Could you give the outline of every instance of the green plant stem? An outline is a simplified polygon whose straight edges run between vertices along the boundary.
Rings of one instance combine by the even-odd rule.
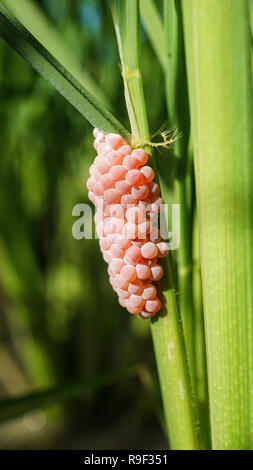
[[[205,339],[204,322],[203,301],[202,290],[199,245],[199,235],[197,217],[197,210],[194,211],[193,236],[193,293],[194,315],[195,340],[194,344],[195,362],[196,395],[198,402],[200,429],[200,438],[202,449],[209,449],[211,445],[210,438],[209,402],[208,397],[207,367],[206,360],[206,350]]]
[[[150,41],[156,55],[159,61],[162,68],[166,71],[166,62],[167,64],[166,54],[165,39],[163,23],[157,7],[153,0],[140,0],[140,10],[141,18]]]
[[[34,68],[39,73],[46,79],[94,126],[105,132],[118,132],[127,140],[129,136],[128,132],[111,113],[106,110],[99,102],[94,95],[87,90],[72,73],[49,52],[8,10],[0,0],[0,36]]]
[[[161,313],[154,318],[151,323],[151,328],[157,361],[167,425],[171,449],[198,449],[198,441],[195,423],[195,417],[188,371],[180,322],[180,317],[177,304],[171,266],[171,258],[164,262],[165,274],[161,285],[163,293],[163,308]],[[134,139],[150,140],[141,76],[139,57],[139,17],[138,0],[122,0],[115,3],[113,13],[122,64],[126,101]],[[152,164],[155,168],[155,163],[151,148],[147,147]],[[125,70],[130,72],[125,74]]]
[[[250,48],[251,43],[247,0],[181,0],[184,26],[191,111],[200,239],[200,246],[206,334],[209,390],[211,418],[212,444],[214,449],[249,449],[252,445],[253,385],[252,351],[253,329],[253,211],[252,180],[253,176],[252,155],[253,144],[252,139],[253,108]]]
[[[192,233],[193,229],[192,204],[192,159],[188,149],[190,126],[188,98],[183,37],[181,13],[178,3],[173,0],[164,0],[164,7],[165,37],[167,62],[166,73],[166,90],[168,114],[171,126],[176,127],[183,136],[176,141],[173,147],[174,169],[175,177],[174,182],[176,203],[180,203],[180,246],[177,252],[178,280],[179,299],[187,356],[190,372],[192,387],[195,393],[194,339],[194,320],[192,286]]]

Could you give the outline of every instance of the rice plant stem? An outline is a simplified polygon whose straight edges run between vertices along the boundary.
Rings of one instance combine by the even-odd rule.
[[[174,282],[172,276],[170,257],[165,263],[165,275],[162,284],[164,306],[161,314],[157,315],[151,323],[151,328],[157,361],[167,425],[170,441],[170,448],[175,449],[198,449],[198,442],[193,403],[180,321],[180,317],[175,292]],[[135,70],[134,74],[124,74],[125,92],[127,107],[130,112],[130,119],[132,132],[137,139],[150,140],[141,75],[139,56],[139,6],[137,0],[120,0],[115,3],[113,13],[123,70]],[[152,149],[147,147],[152,165],[156,167]]]
[[[252,131],[253,115],[252,104],[253,100],[251,68],[251,43],[248,6],[248,0],[181,0],[182,5],[189,86],[197,196],[205,322],[212,439],[213,449],[237,450],[252,448],[253,386],[253,348],[252,344],[253,320],[253,199],[252,195],[253,161],[253,135]]]
[[[194,321],[192,287],[192,233],[193,229],[192,204],[192,159],[188,149],[190,125],[184,50],[181,11],[180,6],[176,0],[164,0],[164,13],[166,56],[166,91],[167,103],[170,125],[177,128],[182,135],[175,143],[173,147],[175,202],[180,204],[180,246],[177,251],[178,283],[179,299],[187,356],[191,379],[192,387],[195,393],[194,339]]]

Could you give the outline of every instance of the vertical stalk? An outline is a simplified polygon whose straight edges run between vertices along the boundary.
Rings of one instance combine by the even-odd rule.
[[[193,294],[194,316],[194,322],[195,336],[194,346],[195,358],[194,362],[195,366],[196,394],[198,405],[200,429],[200,438],[202,449],[210,448],[210,430],[209,409],[208,390],[207,375],[206,352],[203,305],[203,304],[200,258],[199,245],[199,234],[197,216],[196,210],[194,210],[193,233]]]
[[[164,306],[162,312],[151,323],[151,327],[158,367],[166,418],[170,439],[170,445],[172,449],[196,449],[198,445],[195,423],[195,419],[182,335],[179,315],[172,276],[170,259],[165,263],[165,274],[162,284],[164,300]],[[143,91],[139,57],[139,5],[137,0],[118,0],[113,7],[113,13],[122,66],[122,71],[124,80],[126,101],[134,140],[143,139],[149,142],[150,138]],[[147,147],[151,162],[155,167],[155,163],[151,148]]]
[[[151,44],[163,70],[165,71],[167,64],[166,54],[165,39],[163,24],[161,16],[157,6],[154,0],[139,0],[141,18],[148,36]]]
[[[250,32],[247,0],[181,0],[183,14],[192,123],[198,211],[200,234],[201,263],[207,347],[207,353],[212,439],[214,449],[249,449],[252,445],[253,385],[252,350],[253,296],[253,199],[252,195],[253,159],[252,125],[253,121],[250,49]]]
[[[181,12],[179,3],[174,0],[164,0],[165,37],[167,62],[166,73],[166,87],[167,105],[169,116],[170,124],[178,129],[183,136],[175,142],[173,150],[175,179],[174,180],[176,203],[180,203],[180,220],[181,226],[180,231],[181,235],[180,246],[177,252],[178,278],[179,298],[186,349],[188,359],[193,390],[195,389],[194,354],[194,329],[193,325],[194,321],[192,287],[192,200],[191,196],[192,180],[192,159],[188,151],[190,124],[186,74]]]

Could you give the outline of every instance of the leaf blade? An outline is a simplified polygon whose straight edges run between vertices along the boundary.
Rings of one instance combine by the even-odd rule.
[[[112,8],[113,17],[118,44],[122,68],[122,74],[124,82],[125,98],[131,126],[131,130],[134,142],[144,138],[143,136],[149,136],[149,131],[147,117],[144,111],[144,93],[141,73],[140,72],[140,52],[139,29],[139,5],[137,0],[123,2],[120,0],[114,0]]]
[[[75,50],[71,47],[52,23],[39,5],[32,0],[19,0],[18,2],[15,0],[1,0],[1,2],[17,19],[25,28],[29,30],[42,45],[63,65],[93,94],[109,109],[112,109],[104,93],[89,73],[85,71],[81,65]]]
[[[153,0],[140,0],[140,10],[141,18],[145,28],[148,37],[156,55],[164,71],[166,70],[167,63],[165,41],[165,36],[163,24],[162,20],[157,7]]]
[[[3,39],[31,65],[38,72],[53,85],[55,89],[67,99],[94,127],[97,127],[106,133],[112,132],[116,132],[123,136],[127,141],[129,137],[129,133],[113,115],[105,109],[93,95],[45,48],[0,2],[0,34]]]
[[[252,293],[253,273],[253,247],[252,150],[253,146],[252,137],[252,84],[250,54],[251,39],[249,27],[248,4],[247,0],[194,0],[190,2],[182,0],[182,4],[186,49],[195,166],[200,242],[201,264],[203,285],[210,406],[213,449],[253,449],[253,351],[252,347],[253,323],[253,297]]]

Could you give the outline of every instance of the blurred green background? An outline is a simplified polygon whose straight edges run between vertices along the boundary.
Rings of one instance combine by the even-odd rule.
[[[74,383],[84,377],[101,378],[101,374],[116,370],[122,375],[108,386],[101,384],[94,389],[84,386],[79,395],[59,404],[56,396],[54,407],[42,408],[39,400],[35,410],[0,424],[0,448],[74,448],[91,449],[162,448],[166,446],[161,417],[161,405],[149,327],[149,323],[132,317],[118,305],[116,296],[109,285],[105,263],[100,254],[97,240],[76,240],[72,237],[73,205],[88,201],[85,184],[90,164],[95,156],[91,126],[42,78],[1,40],[0,45],[0,134],[1,148],[0,171],[0,296],[1,334],[0,353],[1,358],[0,387],[1,400],[55,387]],[[112,112],[128,127],[117,47],[108,1],[92,0],[34,0],[68,45],[69,60],[76,56],[79,64],[101,88]],[[142,42],[142,64],[145,91],[151,130],[157,130],[166,120],[163,74],[143,30],[141,34]],[[136,367],[132,373],[128,374],[128,366]]]

